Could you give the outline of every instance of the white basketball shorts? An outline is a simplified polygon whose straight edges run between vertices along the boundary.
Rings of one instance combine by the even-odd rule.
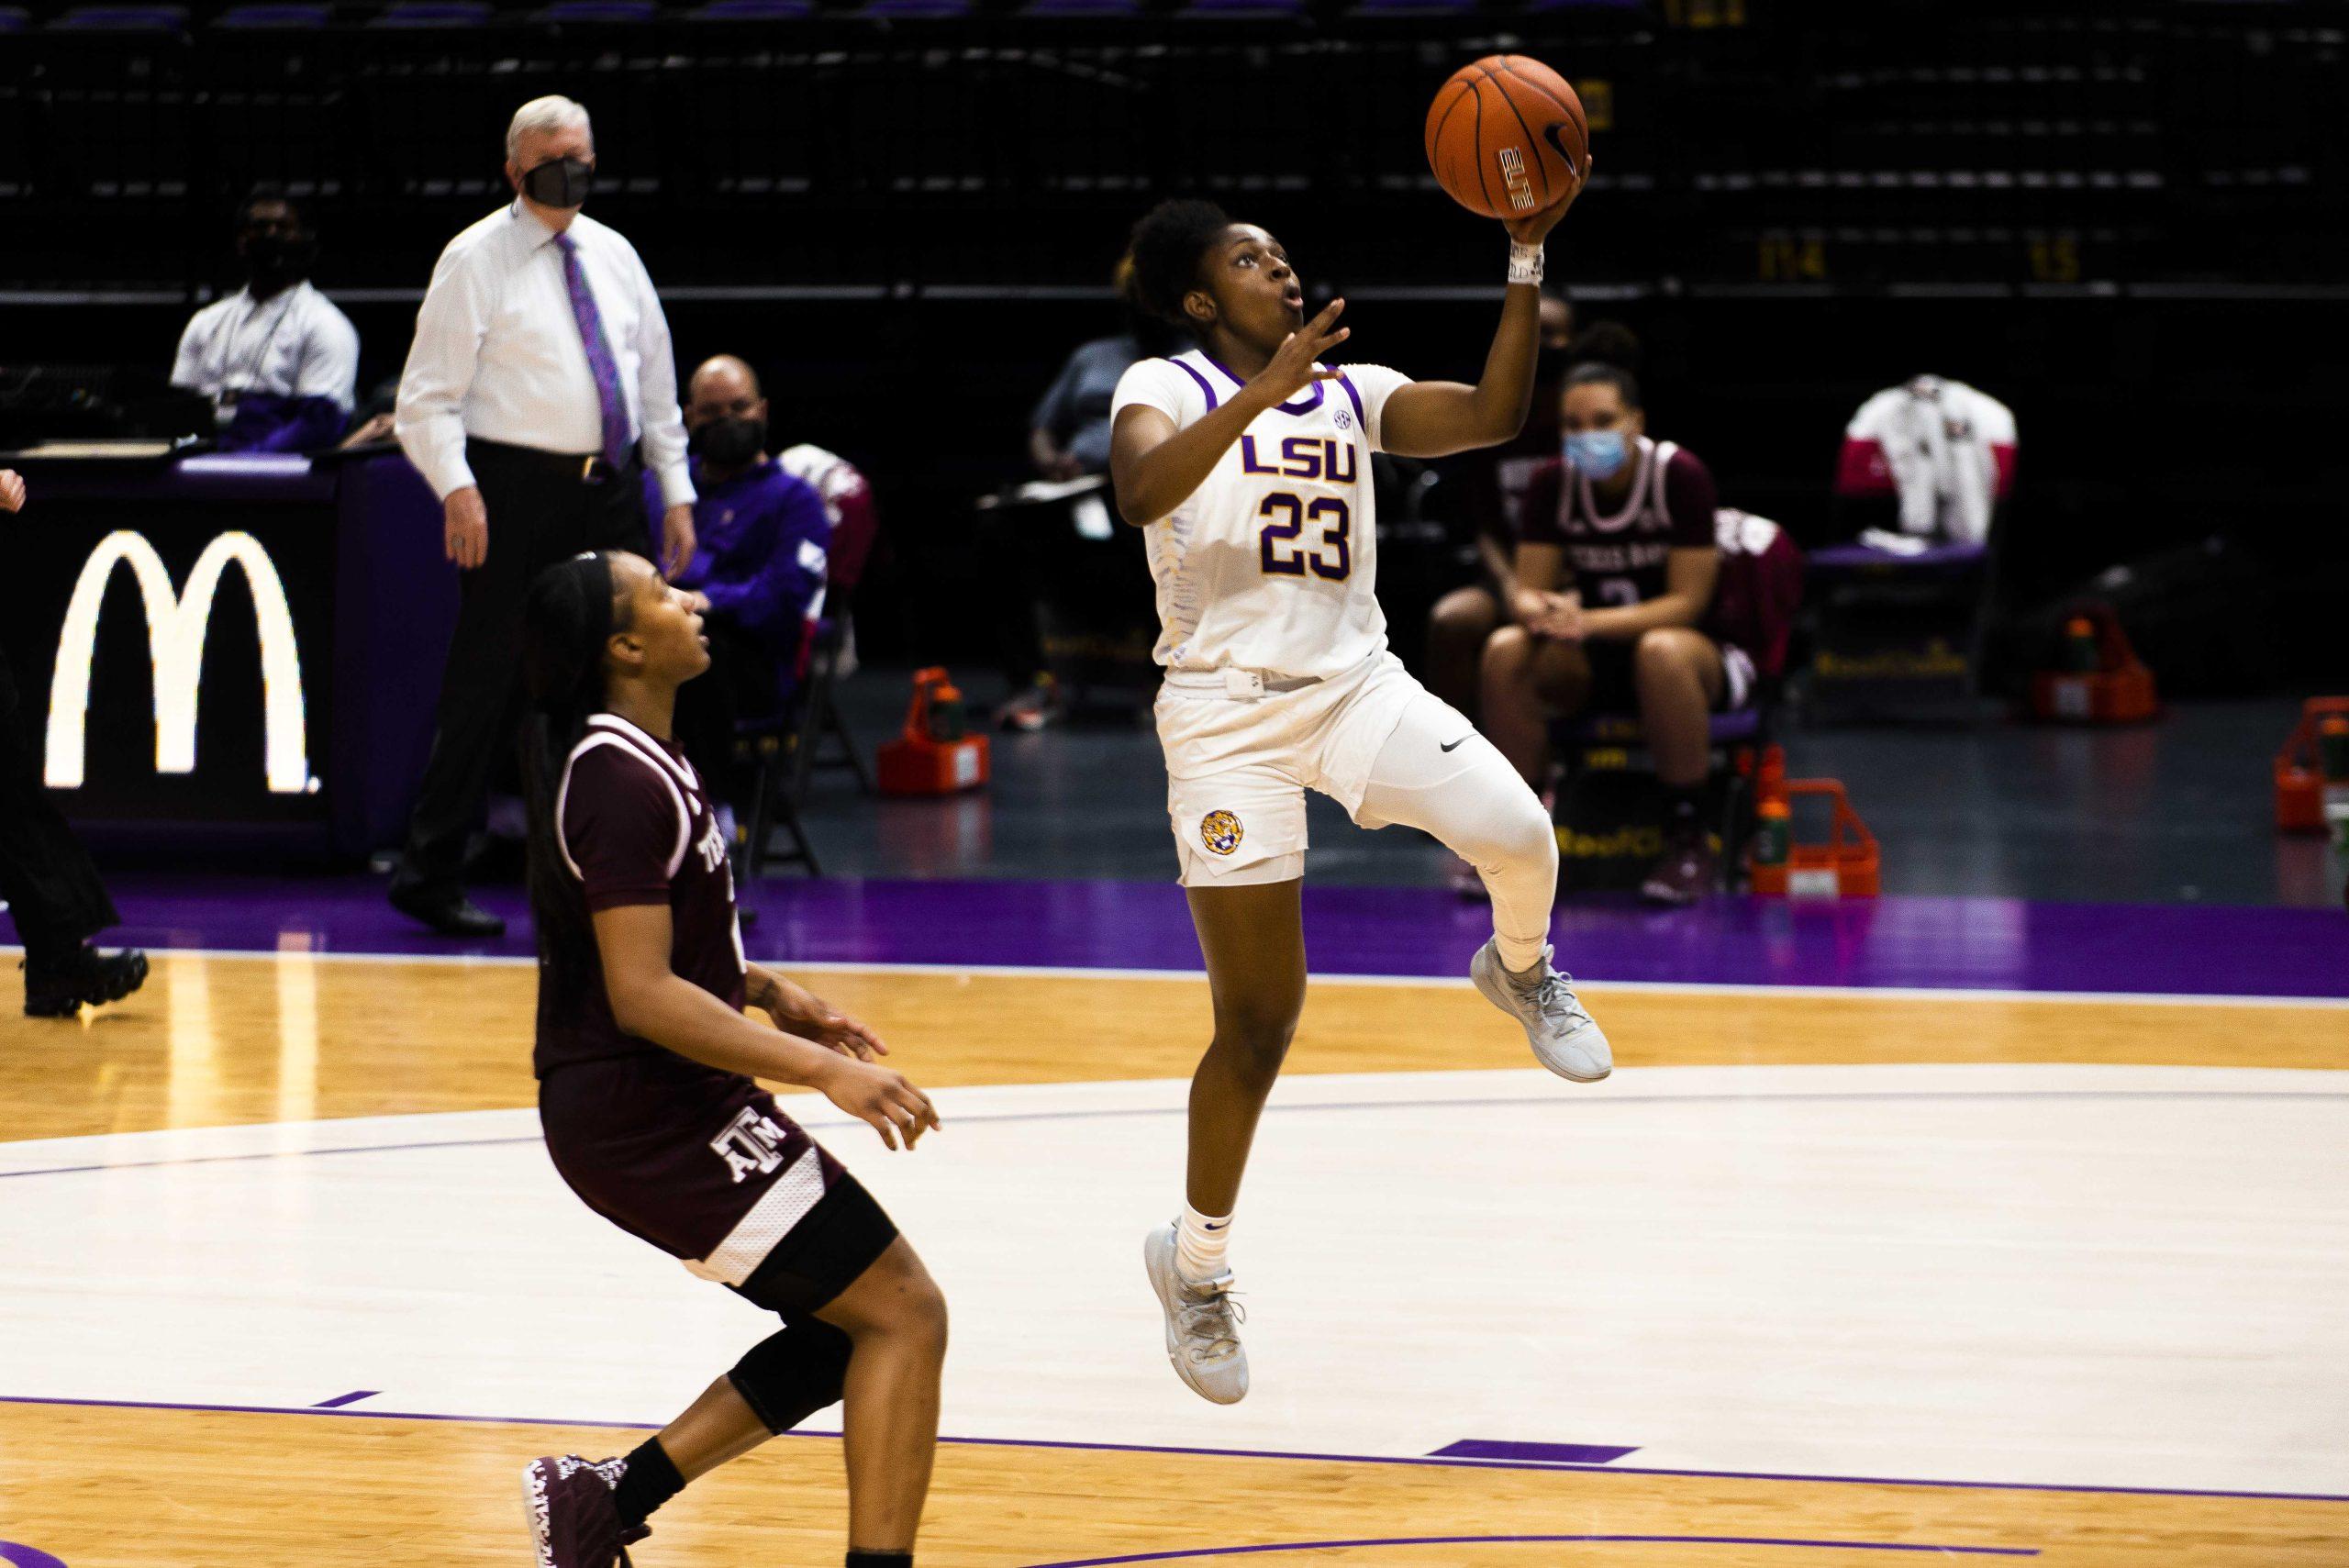
[[[1243,885],[1293,880],[1302,875],[1308,837],[1304,791],[1310,787],[1336,800],[1357,820],[1373,766],[1413,703],[1442,704],[1383,649],[1340,675],[1285,691],[1266,688],[1251,695],[1254,683],[1239,673],[1170,671],[1156,700],[1155,716],[1169,773],[1169,812],[1184,886]]]

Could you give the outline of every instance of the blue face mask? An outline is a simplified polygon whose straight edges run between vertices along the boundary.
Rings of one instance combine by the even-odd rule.
[[[1564,443],[1564,455],[1570,463],[1592,479],[1601,481],[1610,478],[1626,464],[1629,455],[1628,441],[1620,429],[1573,432],[1566,435]]]

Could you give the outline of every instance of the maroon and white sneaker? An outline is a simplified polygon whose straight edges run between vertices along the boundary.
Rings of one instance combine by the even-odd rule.
[[[1642,883],[1642,895],[1648,903],[1681,907],[1699,901],[1715,888],[1719,862],[1707,836],[1700,830],[1674,832],[1667,837],[1664,851]]]
[[[618,1458],[591,1462],[574,1454],[536,1458],[522,1472],[526,1515],[532,1532],[540,1568],[628,1568],[629,1560],[624,1547],[650,1535],[649,1526],[624,1527],[613,1501],[613,1492],[627,1465]]]

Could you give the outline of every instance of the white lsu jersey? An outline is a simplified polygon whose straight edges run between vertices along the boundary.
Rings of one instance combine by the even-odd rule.
[[[1386,367],[1356,363],[1256,417],[1194,494],[1144,532],[1162,628],[1154,657],[1168,669],[1205,671],[1231,667],[1288,677],[1324,678],[1343,673],[1386,647],[1386,623],[1375,596],[1376,526],[1370,455],[1383,450],[1379,424],[1386,400],[1410,379]],[[1170,359],[1143,360],[1128,369],[1115,391],[1112,417],[1136,404],[1161,409],[1180,430],[1202,419],[1241,388],[1238,377],[1196,349]]]

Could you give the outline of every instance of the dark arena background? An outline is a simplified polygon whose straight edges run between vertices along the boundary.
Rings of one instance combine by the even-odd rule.
[[[953,1306],[925,1568],[1060,1568],[1254,1555],[1358,1568],[1797,1568],[1929,1553],[2082,1568],[2349,1568],[2349,8],[2303,0],[555,0],[531,10],[473,0],[0,0],[0,464],[28,493],[0,521],[5,967],[0,991],[0,1561],[21,1568],[528,1562],[511,1477],[536,1451],[627,1452],[772,1326],[582,1208],[545,1155],[531,1065],[539,968],[507,731],[462,854],[473,924],[389,902],[448,681],[506,682],[512,659],[465,662],[440,504],[388,426],[437,256],[508,203],[507,125],[525,102],[560,95],[593,116],[592,217],[634,245],[666,315],[679,384],[714,355],[748,361],[769,404],[763,451],[820,448],[863,477],[789,606],[796,674],[707,773],[745,952],[876,1027],[947,1122],[908,1158],[801,1084],[776,1092],[885,1203]],[[1238,819],[1170,806],[1150,562],[1104,482],[1039,469],[1038,407],[1077,348],[1133,326],[1116,277],[1136,221],[1165,197],[1204,196],[1278,238],[1314,311],[1342,295],[1346,361],[1475,383],[1495,334],[1507,241],[1438,187],[1423,132],[1439,86],[1486,56],[1531,56],[1575,88],[1596,171],[1545,248],[1552,317],[1531,433],[1494,456],[1375,460],[1377,594],[1402,663],[1441,686],[1449,605],[1513,556],[1529,472],[1560,453],[1559,376],[1594,361],[1635,373],[1649,435],[1701,455],[1723,506],[1775,521],[1802,559],[1782,663],[1703,723],[1703,783],[1664,785],[1637,695],[1525,698],[1562,869],[1549,939],[1615,1052],[1606,1083],[1562,1084],[1467,980],[1495,919],[1475,868],[1409,827],[1365,834],[1314,793],[1301,906],[1312,981],[1236,1217],[1255,1393],[1221,1408],[1172,1379],[1132,1241],[1181,1207],[1190,1073],[1221,1027],[1172,842],[1230,855]],[[357,369],[332,432],[250,453],[173,361],[192,314],[239,294],[252,203],[287,202],[317,241],[306,276],[357,331]],[[637,1565],[841,1561],[843,1415],[833,1408],[670,1503]],[[1918,376],[1963,384],[2006,411],[1911,439],[1854,419]],[[56,925],[60,856],[87,853],[118,918],[96,931]],[[1448,700],[1500,741],[1485,626]],[[1969,537],[1932,475],[1989,463],[1987,530]],[[144,984],[49,982],[135,948]],[[1922,463],[1933,528],[1903,527],[1903,461]]]

